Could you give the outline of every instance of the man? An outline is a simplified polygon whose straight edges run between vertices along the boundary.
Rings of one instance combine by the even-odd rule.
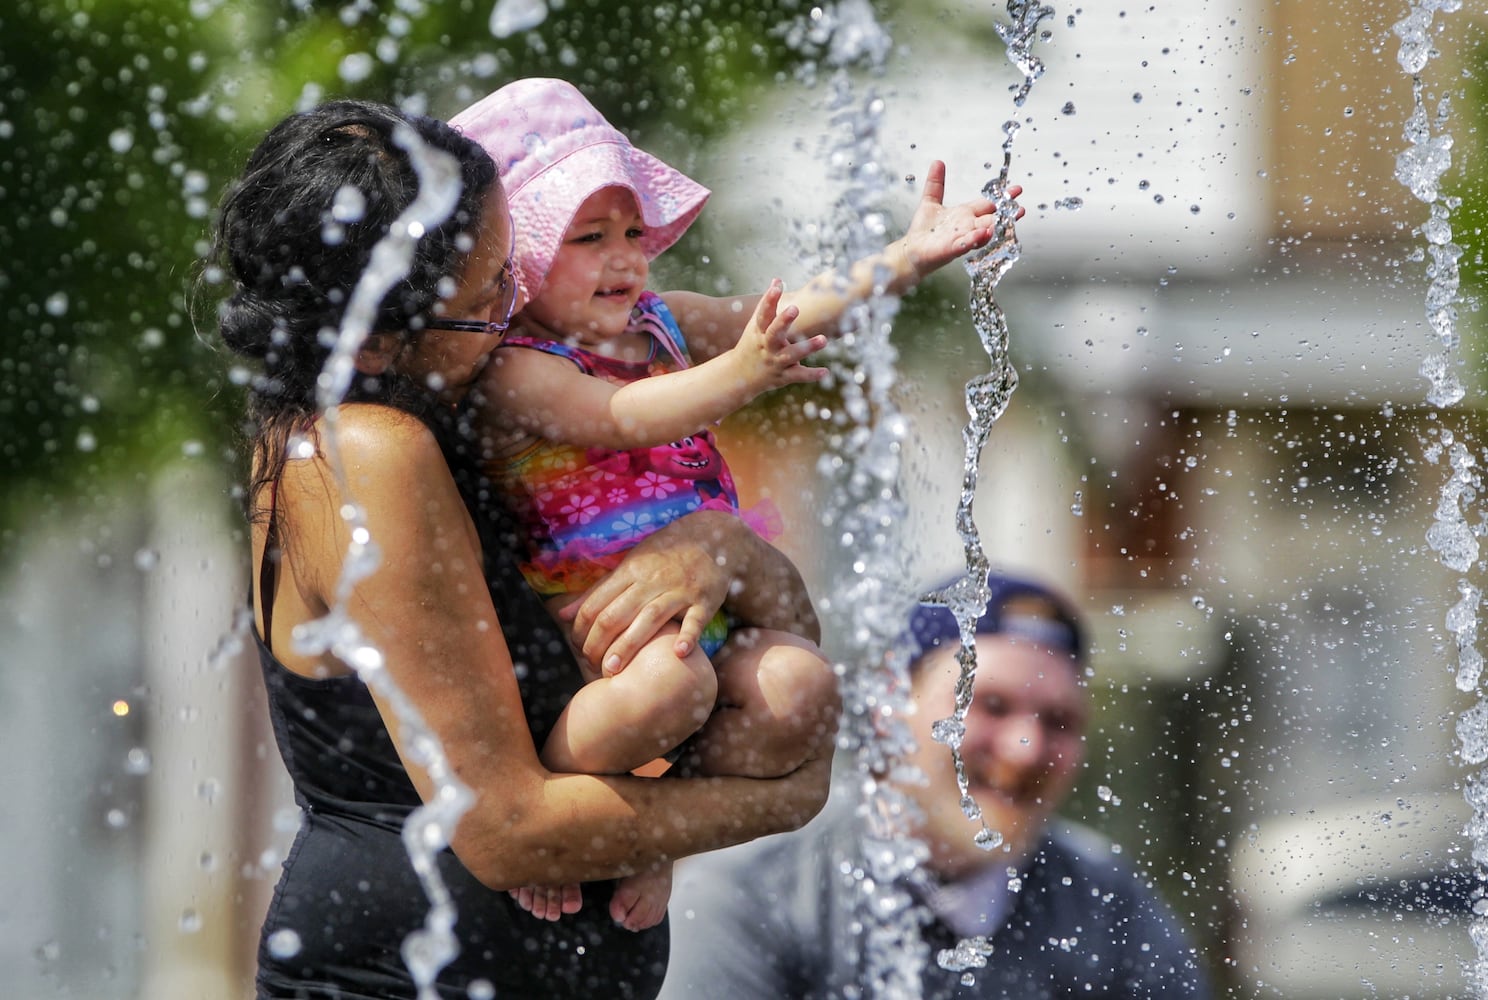
[[[1036,583],[993,574],[990,602],[976,625],[977,673],[961,749],[971,793],[1003,843],[989,851],[975,844],[976,827],[962,812],[951,751],[930,738],[933,723],[953,714],[959,632],[947,609],[922,603],[911,612],[913,733],[917,746],[908,760],[927,780],[900,786],[919,811],[906,832],[922,841],[928,853],[919,868],[899,886],[919,908],[906,926],[917,930],[924,960],[920,995],[929,998],[1207,998],[1205,977],[1168,910],[1097,834],[1051,822],[1082,767],[1088,710],[1083,678],[1086,651],[1080,619],[1065,598]],[[681,866],[671,906],[672,957],[661,1000],[751,1000],[871,998],[880,993],[868,979],[885,963],[864,960],[863,811],[840,799],[804,830],[693,859]],[[935,957],[962,942],[986,956],[986,967],[943,969]]]

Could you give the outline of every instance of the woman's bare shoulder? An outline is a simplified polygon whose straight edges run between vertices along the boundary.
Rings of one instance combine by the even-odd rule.
[[[299,493],[303,498],[334,511],[349,500],[363,507],[391,507],[426,502],[431,492],[442,494],[453,492],[453,480],[433,430],[414,415],[386,406],[370,404],[347,404],[340,407],[334,419],[319,418],[298,453],[294,444],[283,474],[287,494]]]
[[[322,452],[327,448],[327,438],[333,438],[340,448],[345,459],[373,462],[435,461],[443,465],[443,457],[432,429],[417,416],[389,406],[353,403],[340,406],[334,422],[322,416],[317,422]]]

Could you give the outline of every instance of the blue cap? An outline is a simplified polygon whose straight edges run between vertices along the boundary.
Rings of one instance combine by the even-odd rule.
[[[1017,636],[1027,638],[1053,650],[1067,653],[1077,662],[1083,664],[1087,655],[1084,625],[1072,603],[1061,594],[1035,581],[1003,575],[993,571],[987,579],[990,595],[983,614],[975,623],[974,634]],[[956,618],[948,607],[923,602],[916,605],[910,616],[907,632],[912,644],[912,659],[915,663],[933,648],[959,642],[960,634]],[[953,577],[929,592],[934,595],[954,586],[964,577]]]

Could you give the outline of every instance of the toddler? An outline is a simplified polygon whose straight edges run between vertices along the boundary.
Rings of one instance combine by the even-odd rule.
[[[513,327],[480,378],[486,471],[519,524],[527,550],[523,573],[556,614],[604,576],[627,550],[655,529],[696,509],[719,509],[742,515],[768,539],[772,517],[741,511],[734,483],[709,427],[770,388],[823,379],[828,372],[801,363],[825,346],[847,306],[880,288],[901,295],[931,271],[990,240],[997,206],[984,198],[945,208],[943,164],[932,164],[923,198],[905,236],[846,275],[825,274],[791,295],[776,280],[762,296],[722,299],[684,291],[659,295],[647,289],[650,260],[676,242],[702,209],[709,191],[630,143],[567,82],[528,78],[503,87],[453,118],[450,123],[481,144],[497,163],[514,222],[520,290]],[[681,638],[673,621],[628,662],[582,663],[588,683],[574,696],[540,753],[546,767],[560,771],[619,774],[687,746],[677,765],[697,773],[774,777],[829,749],[840,705],[833,670],[814,643],[794,634],[726,620],[722,613],[706,626],[697,649]],[[653,871],[620,880],[611,905],[612,917],[634,930],[660,921],[670,892],[670,871]],[[577,888],[520,890],[523,905],[550,920],[579,906]]]

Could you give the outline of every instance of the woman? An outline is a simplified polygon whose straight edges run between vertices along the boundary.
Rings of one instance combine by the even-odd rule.
[[[782,779],[653,779],[553,773],[541,766],[536,749],[581,678],[568,647],[518,573],[474,469],[476,444],[463,433],[458,407],[507,323],[515,294],[511,223],[492,163],[478,147],[440,123],[364,102],[334,102],[287,119],[266,136],[222,205],[215,254],[229,294],[218,312],[223,339],[236,352],[263,362],[250,391],[251,472],[249,491],[260,656],[278,740],[304,815],[263,929],[258,976],[259,997],[411,997],[417,992],[398,949],[429,908],[400,840],[401,822],[436,791],[422,755],[388,701],[335,656],[296,648],[295,633],[336,607],[338,582],[355,527],[341,513],[352,503],[380,554],[380,567],[351,588],[344,611],[385,658],[387,673],[440,741],[452,772],[476,794],[437,864],[458,909],[458,955],[438,977],[440,996],[645,997],[658,990],[666,960],[666,924],[636,935],[611,923],[605,890],[587,891],[583,910],[548,923],[522,911],[505,889],[615,879],[679,857],[799,826],[822,806],[827,788],[831,733],[822,733],[818,754]],[[787,561],[731,516],[706,511],[683,519],[636,552],[576,607],[577,633],[590,660],[630,656],[665,620],[684,618],[682,639],[696,643],[703,623],[725,602],[739,618],[815,637],[815,620],[801,582]],[[410,144],[444,153],[458,163],[459,200],[447,220],[399,229],[417,236],[409,273],[383,297],[335,428],[335,464],[314,395],[333,333],[377,243],[419,193]]]

